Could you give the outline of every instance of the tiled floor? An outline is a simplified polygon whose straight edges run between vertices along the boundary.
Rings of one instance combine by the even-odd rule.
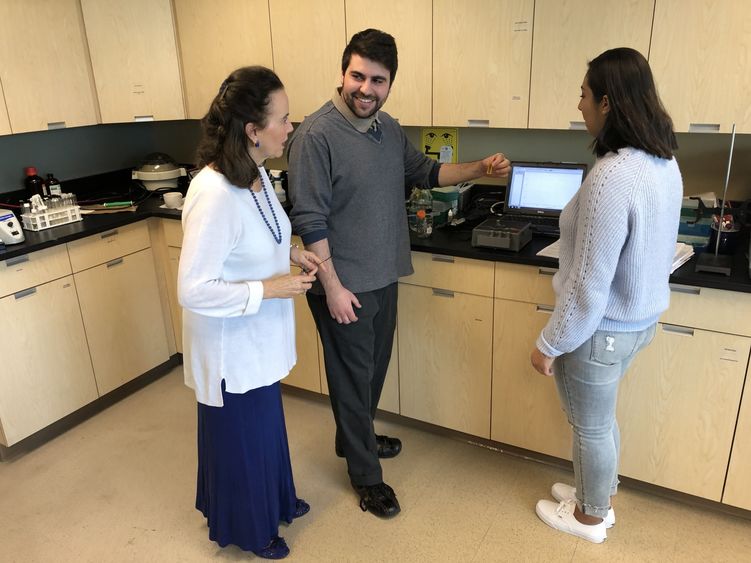
[[[596,545],[553,531],[541,523],[534,514],[534,503],[545,496],[552,482],[571,479],[567,471],[512,457],[396,423],[379,423],[378,431],[401,437],[405,449],[398,458],[384,461],[386,481],[396,489],[403,509],[399,517],[385,522],[359,510],[356,497],[348,485],[344,462],[333,454],[333,422],[327,403],[294,395],[285,396],[285,408],[298,493],[312,505],[311,513],[280,531],[292,548],[291,561],[663,561],[751,561],[751,521],[697,509],[622,487],[616,506],[618,522],[603,545]],[[181,368],[24,457],[0,465],[0,561],[148,562],[234,561],[255,559],[237,548],[222,549],[208,540],[204,518],[193,508],[195,471],[195,406],[192,392],[183,386]]]

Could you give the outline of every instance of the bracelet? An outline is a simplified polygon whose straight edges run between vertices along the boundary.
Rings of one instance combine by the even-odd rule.
[[[299,245],[295,243],[291,244],[290,245],[290,249],[295,248],[300,249]]]

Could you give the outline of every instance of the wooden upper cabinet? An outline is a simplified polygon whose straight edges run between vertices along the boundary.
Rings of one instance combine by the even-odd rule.
[[[6,106],[3,94],[2,88],[2,84],[0,82],[0,135],[5,135],[11,133],[10,123],[7,115]]]
[[[398,72],[384,109],[390,115],[399,120],[400,124],[417,126],[430,125],[432,104],[431,95],[432,63],[432,0],[414,0],[407,2],[399,0],[383,0],[376,3],[364,0],[346,0],[346,35],[347,41],[356,33],[368,28],[377,28],[395,37],[398,51]]]
[[[268,0],[217,0],[210,2],[203,0],[174,0],[179,44],[184,80],[184,88],[188,119],[200,119],[205,115],[223,80],[234,70],[243,66],[260,65],[273,68]],[[218,14],[232,15],[218,18]]]
[[[602,0],[595,2],[588,0],[535,0],[534,26],[535,36],[532,53],[529,122],[529,128],[548,129],[584,129],[582,114],[577,109],[582,81],[587,69],[587,63],[605,50],[617,47],[630,47],[639,51],[647,58],[649,51],[654,0]]]
[[[25,2],[9,1],[0,3],[0,78],[4,92],[8,115],[3,115],[5,108],[0,109],[0,134],[4,131],[7,117],[14,133],[44,130],[52,128],[97,124],[96,103],[80,7],[77,0],[34,0]]]
[[[290,107],[290,120],[298,122],[318,109],[331,98],[335,88],[341,84],[341,55],[346,44],[343,0],[269,0],[274,62],[274,69],[284,84],[289,97]]]
[[[528,103],[534,0],[433,0],[433,124],[437,126],[479,126],[525,128],[528,120]]]
[[[649,59],[663,103],[673,119],[676,131],[712,131],[729,132],[736,121],[738,133],[751,133],[751,72],[747,66],[751,56],[751,11],[748,0],[656,0],[652,45]]]
[[[171,0],[81,0],[86,31],[101,112],[102,121],[106,123],[146,120],[168,120],[185,118]]]

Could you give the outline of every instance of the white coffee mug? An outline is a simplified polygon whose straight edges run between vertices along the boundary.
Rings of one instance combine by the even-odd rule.
[[[180,207],[183,203],[183,195],[179,192],[169,192],[165,193],[163,197],[166,207],[175,209]]]

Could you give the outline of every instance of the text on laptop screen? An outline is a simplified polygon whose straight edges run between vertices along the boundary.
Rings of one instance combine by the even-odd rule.
[[[529,166],[515,164],[512,171],[507,200],[507,211],[522,210],[533,213],[560,212],[580,187],[583,180],[585,168],[581,166],[565,168],[554,166]]]

